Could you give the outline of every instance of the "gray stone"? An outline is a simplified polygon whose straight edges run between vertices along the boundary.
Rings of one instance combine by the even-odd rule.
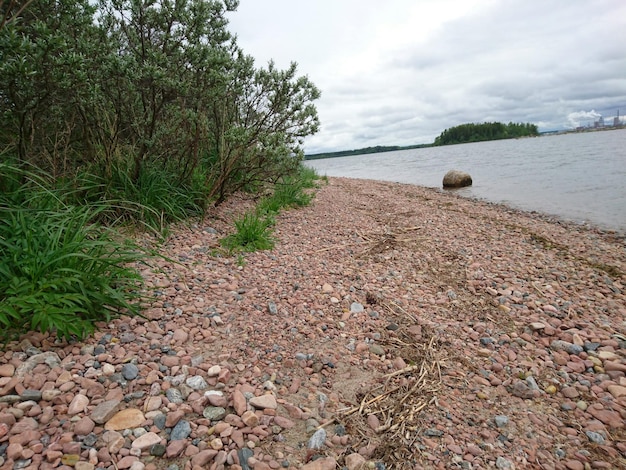
[[[203,416],[207,419],[214,421],[218,421],[224,418],[227,414],[225,409],[221,407],[215,407],[211,406],[205,408],[203,412]]]
[[[511,470],[515,468],[514,464],[510,461],[509,460],[504,458],[505,457],[498,457],[496,461],[496,468],[504,470]]]
[[[248,465],[248,461],[252,456],[253,458],[254,452],[250,449],[246,447],[245,448],[239,449],[237,453],[239,459],[239,463],[242,468],[242,470],[251,470],[251,468],[249,464]]]
[[[186,383],[189,387],[195,390],[202,390],[207,388],[208,386],[207,382],[205,380],[202,376],[197,375],[187,378]]]
[[[270,314],[274,315],[278,314],[278,310],[276,304],[273,302],[269,302],[268,305],[268,309]]]
[[[599,433],[591,431],[585,431],[585,433],[591,442],[601,445],[605,443],[605,438]]]
[[[583,347],[578,345],[561,340],[556,340],[551,342],[550,347],[551,349],[556,351],[561,350],[565,351],[569,354],[577,355],[584,351]]]
[[[526,383],[531,390],[539,390],[539,387],[537,383],[533,376],[528,376],[526,379]]]
[[[161,457],[165,454],[166,450],[165,446],[161,444],[154,444],[150,449],[150,455],[152,456]]]
[[[54,352],[49,351],[42,353],[34,354],[21,364],[17,368],[14,375],[18,377],[23,377],[27,375],[39,364],[46,364],[52,369],[61,365],[61,361],[58,355]]]
[[[312,359],[313,355],[311,354],[300,353],[296,353],[295,355],[295,359],[299,361],[303,361],[307,360]]]
[[[82,446],[88,448],[94,447],[98,439],[98,435],[92,432],[83,438],[82,442]]]
[[[90,418],[97,424],[103,424],[109,420],[119,410],[120,400],[113,399],[101,403],[97,405],[91,413]]]
[[[171,431],[170,438],[171,441],[179,440],[183,440],[187,438],[191,433],[191,426],[189,422],[185,420],[180,420]]]
[[[26,468],[30,466],[32,462],[32,459],[22,459],[18,460],[14,463],[13,468],[15,470],[22,469]]]
[[[364,307],[361,303],[355,302],[353,302],[350,307],[351,314],[352,313],[360,313],[364,311]]]
[[[21,397],[18,395],[6,395],[0,397],[0,403],[14,403],[18,402],[23,401]]]
[[[133,332],[125,332],[121,334],[119,338],[121,343],[124,344],[128,344],[134,342],[136,338]]]
[[[369,351],[373,354],[380,356],[383,356],[385,353],[385,349],[380,346],[376,344],[371,344],[369,348]]]
[[[128,364],[123,364],[121,372],[122,376],[127,380],[132,380],[136,379],[139,373],[139,369],[136,365],[131,363],[126,363]]]
[[[177,404],[182,404],[184,401],[183,397],[181,393],[178,389],[174,388],[171,388],[166,391],[166,396],[170,402]]]
[[[42,398],[42,391],[38,390],[28,389],[23,392],[20,396],[23,401],[27,401],[31,400],[36,401],[40,401]]]
[[[160,413],[153,417],[153,422],[156,427],[162,430],[165,428],[166,420],[166,416],[164,413]]]
[[[472,179],[470,175],[462,171],[456,170],[451,170],[446,173],[443,179],[443,188],[457,188],[464,187],[472,185]]]
[[[508,425],[509,419],[507,416],[503,415],[499,415],[494,417],[494,421],[497,427],[500,428],[504,427]]]
[[[317,450],[322,448],[326,440],[327,434],[324,428],[320,428],[311,436],[307,444],[307,448],[310,449]]]

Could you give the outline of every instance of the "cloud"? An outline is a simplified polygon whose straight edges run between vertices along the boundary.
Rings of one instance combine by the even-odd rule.
[[[601,114],[596,112],[594,109],[590,111],[580,111],[569,113],[567,117],[568,122],[570,128],[576,128],[582,125],[587,125],[592,124],[600,118]]]
[[[430,142],[445,129],[466,122],[493,120],[537,123],[542,130],[570,128],[580,110],[596,110],[599,114],[626,107],[626,53],[626,3],[609,0],[529,2],[525,0],[395,0],[387,3],[371,0],[296,2],[289,0],[241,1],[240,11],[234,14],[232,25],[244,50],[256,57],[261,64],[273,57],[282,68],[292,60],[298,62],[300,72],[308,76],[323,92],[317,104],[321,122],[321,132],[305,140],[305,150],[310,153],[382,145],[405,145]]]

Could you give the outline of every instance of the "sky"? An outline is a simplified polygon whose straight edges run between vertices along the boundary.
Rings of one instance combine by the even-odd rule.
[[[307,154],[353,149],[382,145],[408,145],[430,143],[445,129],[469,122],[530,122],[538,125],[540,131],[563,129],[592,124],[601,115],[610,122],[620,108],[620,115],[626,115],[626,0],[241,0],[237,11],[229,14],[230,28],[244,52],[254,57],[256,67],[265,67],[271,59],[283,70],[296,61],[299,75],[306,75],[321,91],[321,98],[315,101],[320,120],[320,132],[305,139],[304,149]]]

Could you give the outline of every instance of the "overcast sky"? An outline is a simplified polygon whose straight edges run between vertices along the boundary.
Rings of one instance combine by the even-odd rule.
[[[593,123],[601,114],[610,122],[618,110],[626,116],[626,0],[240,0],[239,10],[229,15],[230,30],[238,36],[238,42],[245,52],[255,57],[257,67],[265,66],[271,58],[282,69],[297,61],[300,75],[307,75],[323,94],[316,103],[321,123],[320,133],[305,140],[305,152],[311,153],[359,148],[378,145],[407,145],[431,142],[445,129],[462,123],[492,121],[534,122],[543,131]]]

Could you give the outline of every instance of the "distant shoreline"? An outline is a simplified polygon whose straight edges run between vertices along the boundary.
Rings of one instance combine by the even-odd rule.
[[[375,153],[383,153],[395,151],[408,150],[420,148],[426,148],[434,146],[433,142],[428,144],[419,144],[407,146],[379,146],[356,149],[331,152],[325,152],[305,155],[304,160],[313,160],[348,156],[374,154]],[[540,137],[557,135],[609,131],[624,129],[626,126],[622,125],[620,126],[607,126],[600,128],[588,128],[564,130],[547,131],[541,132],[536,137]],[[511,138],[512,140],[524,137],[518,137],[516,138]],[[450,144],[453,145],[463,145],[461,144]],[[503,141],[508,139],[499,139]]]

